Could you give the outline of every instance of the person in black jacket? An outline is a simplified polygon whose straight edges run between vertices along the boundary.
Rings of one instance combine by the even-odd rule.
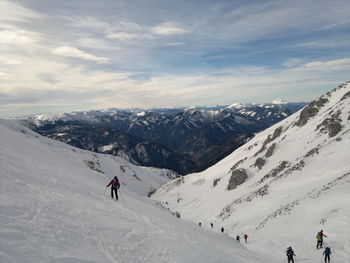
[[[286,251],[287,259],[288,259],[288,263],[294,263],[294,259],[293,258],[295,255],[293,250],[292,247],[288,247]]]

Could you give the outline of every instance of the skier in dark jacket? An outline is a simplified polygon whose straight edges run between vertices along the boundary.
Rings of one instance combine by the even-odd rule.
[[[111,187],[111,196],[112,200],[114,198],[113,193],[114,191],[116,198],[116,200],[118,200],[118,196],[117,191],[120,187],[120,184],[118,179],[116,175],[109,183],[106,187],[112,186]]]
[[[239,243],[240,241],[240,236],[238,235],[237,234],[236,239]]]
[[[292,248],[293,247],[288,247],[286,251],[287,259],[288,259],[288,263],[294,263],[293,255],[294,256],[295,256],[294,252]]]
[[[323,234],[323,230],[321,230],[321,231],[317,233],[316,240],[317,238],[317,244],[316,248],[319,249],[317,248],[322,248],[323,242],[323,237],[327,237],[327,236]]]
[[[214,227],[213,223],[210,223],[211,227],[212,230]]]
[[[325,259],[325,263],[327,263],[327,259],[328,261],[328,263],[330,263],[330,256],[332,253],[330,248],[328,247],[326,247],[323,253],[324,257],[325,255],[324,261]]]
[[[221,230],[222,233],[224,233],[224,227],[222,227]]]

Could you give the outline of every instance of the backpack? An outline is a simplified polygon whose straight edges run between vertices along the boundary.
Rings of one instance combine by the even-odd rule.
[[[113,188],[119,188],[120,184],[119,185],[119,180],[118,179],[114,179],[113,183],[112,184]]]
[[[292,249],[288,249],[286,253],[287,256],[289,257],[294,255],[294,251]]]
[[[328,247],[326,247],[324,253],[327,255],[331,254],[331,249]]]

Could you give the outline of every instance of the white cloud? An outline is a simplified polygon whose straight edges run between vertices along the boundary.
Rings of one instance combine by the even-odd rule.
[[[8,56],[0,55],[0,66],[1,64],[10,65],[17,65],[22,64],[22,63],[21,59],[17,58],[14,56]]]
[[[139,35],[134,33],[122,32],[117,32],[115,33],[110,33],[106,35],[107,38],[112,39],[128,40],[138,38],[141,36]]]
[[[0,21],[23,22],[27,22],[33,19],[41,19],[46,17],[42,14],[29,9],[17,4],[12,1],[5,0],[1,0],[0,3],[0,11],[1,9]]]
[[[0,43],[12,45],[31,45],[36,43],[38,35],[34,33],[19,29],[0,28]]]
[[[350,45],[350,39],[337,38],[336,41],[333,39],[326,39],[314,41],[305,42],[301,43],[291,46],[293,48],[317,48],[331,48],[342,47],[346,47]]]
[[[100,64],[107,63],[109,62],[108,58],[103,57],[99,57],[85,52],[74,47],[67,46],[63,46],[53,50],[52,52],[57,55],[62,55],[62,56],[78,58],[86,60],[94,61]]]
[[[327,61],[315,61],[307,63],[302,66],[303,69],[311,70],[324,71],[329,71],[344,70],[349,69],[350,71],[350,58],[346,58],[342,59],[339,59]]]
[[[290,59],[289,59],[282,64],[285,67],[293,67],[301,65],[303,62],[303,60],[298,58],[292,58]]]
[[[168,23],[163,23],[157,26],[153,27],[150,28],[151,33],[157,35],[165,36],[172,35],[179,35],[184,34],[189,32],[189,30],[183,28],[175,25],[174,23],[166,22]]]

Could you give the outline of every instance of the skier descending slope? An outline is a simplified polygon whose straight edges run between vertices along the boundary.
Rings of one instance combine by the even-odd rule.
[[[106,187],[112,186],[111,187],[111,196],[112,200],[114,198],[113,193],[114,191],[116,198],[117,201],[118,199],[118,195],[117,191],[120,187],[119,179],[118,179],[116,175],[109,183]]]
[[[288,263],[292,263],[290,262],[294,263],[293,255],[294,256],[295,256],[294,252],[292,248],[293,247],[288,247],[286,253],[288,261]]]

